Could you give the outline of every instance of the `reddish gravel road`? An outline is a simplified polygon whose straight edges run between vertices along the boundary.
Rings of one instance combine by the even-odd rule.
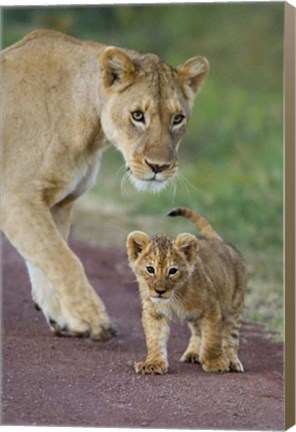
[[[283,346],[267,339],[260,327],[246,323],[242,327],[240,356],[245,368],[245,373],[216,375],[204,373],[199,365],[182,364],[178,360],[188,341],[188,332],[186,326],[176,325],[172,326],[169,348],[170,372],[165,376],[138,376],[133,369],[134,361],[143,359],[145,354],[145,342],[140,320],[141,307],[136,285],[129,269],[124,251],[112,248],[100,248],[76,241],[72,241],[72,246],[81,259],[91,282],[104,301],[118,329],[118,337],[106,343],[97,343],[82,339],[60,338],[50,334],[41,312],[36,311],[31,300],[29,282],[23,261],[4,238],[2,248],[3,277],[2,300],[2,424],[17,425],[60,425],[108,427],[120,427],[231,429],[279,430],[284,428],[283,367]]]

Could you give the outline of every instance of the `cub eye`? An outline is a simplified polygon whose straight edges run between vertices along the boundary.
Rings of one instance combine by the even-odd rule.
[[[176,114],[173,119],[173,125],[178,125],[182,123],[185,117],[183,114]]]
[[[145,123],[145,117],[143,112],[141,111],[135,111],[131,113],[132,119],[137,122]]]
[[[173,275],[177,273],[178,269],[173,267],[169,269],[168,273],[169,275]]]
[[[148,273],[153,274],[155,273],[155,271],[154,267],[150,266],[147,266],[146,269]]]

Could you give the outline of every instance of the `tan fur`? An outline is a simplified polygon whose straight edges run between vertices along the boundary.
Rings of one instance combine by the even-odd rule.
[[[65,335],[84,335],[96,339],[108,339],[113,335],[113,329],[103,304],[89,284],[80,262],[67,245],[71,211],[73,202],[94,183],[103,150],[107,140],[114,144],[123,154],[131,181],[140,189],[159,191],[177,171],[176,152],[188,121],[194,96],[208,72],[208,63],[203,57],[194,57],[176,70],[164,63],[156,56],[79,40],[53,31],[38,30],[33,32],[16,44],[1,52],[2,104],[2,227],[3,231],[26,261],[32,285],[33,299],[43,311],[51,327],[55,332]],[[136,121],[132,115],[135,111],[141,111],[145,117],[145,122]],[[179,124],[173,124],[175,115],[183,115]]]
[[[182,216],[187,218],[191,220],[197,227],[206,238],[211,239],[222,240],[220,236],[218,235],[205,218],[198,213],[191,210],[192,209],[184,208],[175,208],[167,215],[172,217],[177,216]]]
[[[188,209],[178,209],[171,212],[171,216],[182,215],[188,217],[197,224],[203,235],[200,239],[188,233],[181,234],[174,240],[164,235],[158,235],[150,239],[145,233],[138,231],[130,233],[127,240],[127,250],[131,266],[138,280],[143,308],[142,321],[146,338],[147,352],[147,359],[136,364],[136,373],[166,373],[168,369],[167,351],[166,346],[169,334],[169,321],[175,319],[187,322],[191,333],[189,344],[180,360],[186,362],[200,362],[204,370],[210,372],[243,371],[243,367],[237,355],[240,323],[243,309],[243,299],[247,276],[246,267],[240,254],[234,247],[224,242],[202,216]]]

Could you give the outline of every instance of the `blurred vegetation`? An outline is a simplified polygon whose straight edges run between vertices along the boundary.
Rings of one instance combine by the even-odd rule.
[[[96,187],[78,201],[74,221],[74,235],[103,243],[124,246],[127,233],[133,229],[141,229],[151,233],[164,231],[173,235],[182,231],[196,231],[186,220],[165,218],[165,214],[174,206],[187,206],[200,210],[224,238],[234,243],[243,253],[248,264],[250,277],[246,297],[245,318],[263,323],[281,339],[283,335],[283,19],[284,3],[236,3],[171,5],[90,7],[3,7],[3,45],[7,47],[35,28],[52,28],[81,38],[157,54],[175,67],[193,55],[205,55],[211,64],[210,74],[196,102],[188,130],[179,153],[181,173],[175,185],[155,196],[137,193],[128,184],[122,191],[120,185],[124,170],[122,157],[111,147],[106,153]]]

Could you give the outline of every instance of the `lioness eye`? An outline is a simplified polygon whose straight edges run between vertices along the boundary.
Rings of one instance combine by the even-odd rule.
[[[148,273],[153,274],[155,273],[154,267],[150,266],[147,266],[146,268],[148,272]]]
[[[145,122],[145,118],[143,112],[141,111],[135,111],[131,113],[131,115],[134,121],[139,122],[145,123],[143,122]]]
[[[173,119],[173,125],[177,125],[181,124],[185,117],[183,114],[176,114]]]
[[[178,269],[173,267],[171,268],[170,268],[168,273],[169,275],[173,275],[177,273]]]

